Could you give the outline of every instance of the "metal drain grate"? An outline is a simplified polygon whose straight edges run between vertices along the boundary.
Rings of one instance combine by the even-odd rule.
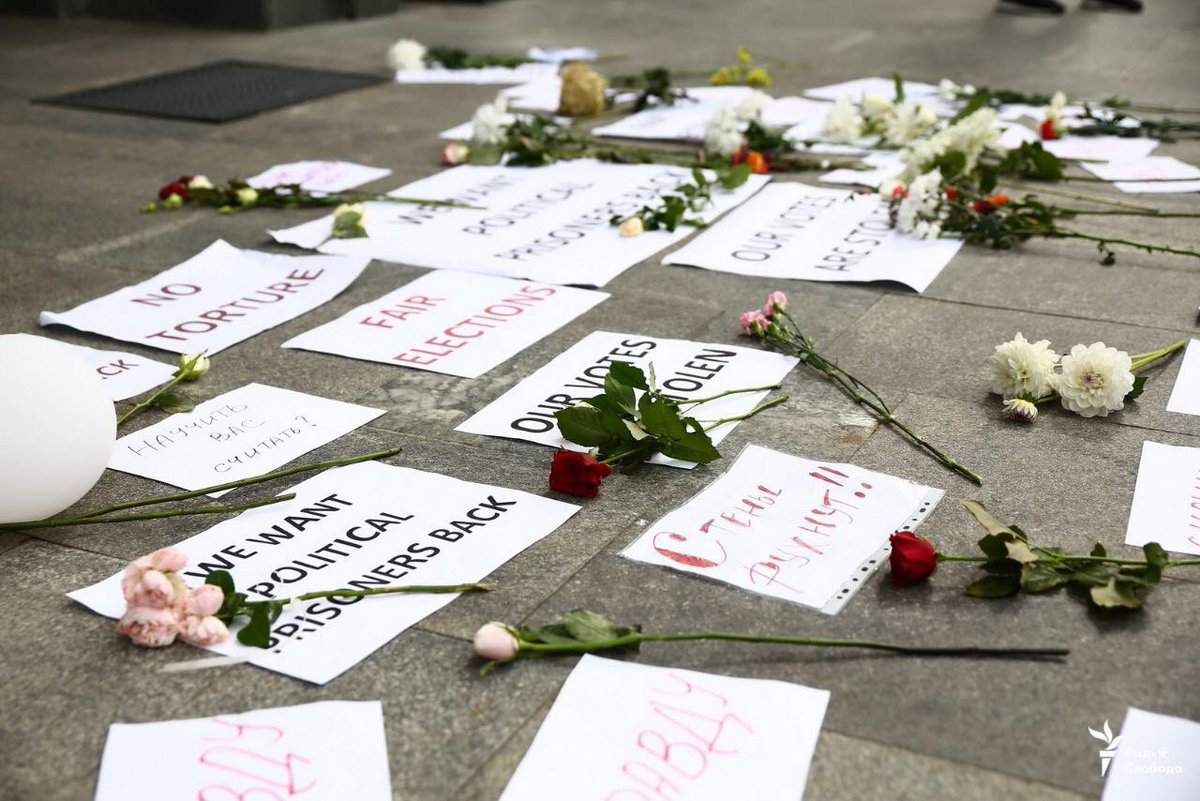
[[[34,102],[99,110],[214,123],[228,122],[255,114],[386,81],[386,76],[339,72],[229,60],[92,89],[39,99]]]

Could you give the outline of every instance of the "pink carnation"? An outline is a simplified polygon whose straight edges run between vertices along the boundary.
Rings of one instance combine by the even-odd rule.
[[[746,336],[754,336],[759,335],[766,330],[770,323],[761,310],[754,310],[742,314],[740,318],[740,325],[742,334]]]
[[[784,312],[788,304],[788,299],[785,293],[781,291],[774,291],[768,296],[762,309],[762,313],[769,318],[775,314]]]
[[[224,641],[229,637],[229,632],[225,624],[217,618],[212,616],[189,615],[184,621],[179,635],[182,640],[196,646],[210,646]]]
[[[218,587],[210,584],[206,584],[189,591],[185,603],[185,611],[187,615],[205,617],[215,615],[220,609],[224,600],[223,591]]]
[[[117,625],[119,631],[127,636],[137,645],[155,648],[169,646],[180,632],[180,621],[175,611],[171,609],[129,606]]]
[[[123,594],[129,606],[159,609],[167,609],[177,605],[177,595],[175,585],[167,575],[157,570],[147,570],[139,575],[126,575],[122,583]]]

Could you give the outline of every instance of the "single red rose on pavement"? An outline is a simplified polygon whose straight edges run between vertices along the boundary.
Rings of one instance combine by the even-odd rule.
[[[191,180],[191,176],[184,176],[179,179],[161,188],[159,194],[160,200],[166,200],[170,195],[174,194],[179,196],[184,199],[188,199],[189,193],[188,184]]]
[[[1054,140],[1059,138],[1053,122],[1047,118],[1041,124],[1040,132],[1042,140]]]
[[[925,580],[935,571],[938,563],[937,553],[934,545],[910,532],[897,532],[890,537],[891,548],[890,563],[892,584],[897,587],[904,587]]]
[[[598,494],[602,479],[613,473],[611,467],[585,454],[572,451],[561,450],[556,453],[552,461],[549,482],[550,488],[556,491],[580,497],[593,498]]]

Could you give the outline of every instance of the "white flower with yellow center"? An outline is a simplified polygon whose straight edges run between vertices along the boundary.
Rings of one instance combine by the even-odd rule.
[[[1060,395],[1063,407],[1084,417],[1107,416],[1110,412],[1121,410],[1124,405],[1124,398],[1133,388],[1135,380],[1132,370],[1132,360],[1128,353],[1107,346],[1102,342],[1096,342],[1089,346],[1075,345],[1069,355],[1062,357],[1062,373],[1055,377],[1053,387]]]
[[[1014,339],[996,347],[990,361],[991,371],[991,391],[1007,399],[1022,397],[1036,398],[1046,394],[1052,389],[1055,378],[1054,368],[1060,357],[1049,348],[1049,340],[1042,340],[1032,343],[1028,342],[1020,332]]]

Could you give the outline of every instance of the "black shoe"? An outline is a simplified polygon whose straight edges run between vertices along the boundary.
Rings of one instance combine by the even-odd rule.
[[[999,0],[996,10],[1000,13],[1023,15],[1054,16],[1063,14],[1066,8],[1057,0]],[[1139,0],[1127,0],[1131,2],[1136,2]]]
[[[1086,9],[1097,10],[1109,10],[1122,11],[1134,13],[1140,13],[1144,8],[1142,0],[1084,0],[1082,7]]]

